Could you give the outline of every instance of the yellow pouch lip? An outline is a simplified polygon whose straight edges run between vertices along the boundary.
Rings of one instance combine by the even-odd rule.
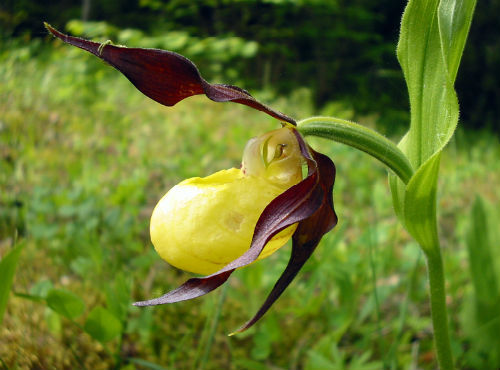
[[[224,185],[228,183],[244,177],[244,175],[241,170],[233,167],[229,169],[221,170],[205,177],[195,177],[184,180],[177,185],[194,185],[196,184],[200,186],[211,186]]]
[[[241,255],[250,247],[255,225],[262,212],[271,201],[285,190],[269,182],[265,179],[244,175],[240,169],[232,168],[219,171],[206,177],[195,177],[183,181],[170,190],[160,201],[153,212],[150,229],[152,242],[160,256],[170,264],[184,270],[201,274],[210,274],[218,270]],[[295,224],[272,237],[262,252],[259,259],[269,256],[286,243],[296,229]],[[242,218],[241,223],[244,230],[236,231],[231,229],[235,222],[235,218]]]

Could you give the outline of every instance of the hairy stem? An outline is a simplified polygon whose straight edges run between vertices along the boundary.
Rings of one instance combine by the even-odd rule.
[[[427,260],[428,280],[429,278],[431,313],[434,333],[434,337],[439,366],[441,370],[449,370],[454,368],[449,335],[445,283],[443,264],[440,247],[438,246],[430,252],[426,253]]]
[[[380,161],[390,168],[406,185],[413,174],[413,169],[408,159],[402,151],[391,141],[373,130],[367,128],[356,123],[332,117],[311,117],[298,122],[297,128],[302,135],[307,136],[315,136],[328,139],[354,147],[372,156]]]
[[[311,117],[298,122],[297,128],[303,136],[317,136],[348,145],[360,150],[376,158],[387,166],[407,185],[414,172],[412,167],[407,157],[394,143],[375,131],[350,121],[329,117]],[[437,357],[440,369],[445,370],[453,369],[453,363],[448,326],[448,321],[443,263],[439,244],[431,248],[423,248],[427,261],[431,311]]]

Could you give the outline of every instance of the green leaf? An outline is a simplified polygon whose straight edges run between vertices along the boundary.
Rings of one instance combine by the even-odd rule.
[[[60,335],[62,331],[62,327],[61,316],[59,315],[55,312],[47,307],[45,309],[44,317],[45,315],[45,320],[48,330],[53,334],[57,336],[59,336]]]
[[[47,305],[53,310],[59,314],[71,320],[76,318],[83,314],[85,307],[84,301],[77,295],[69,291],[61,289],[53,289],[48,292],[47,297]]]
[[[458,100],[453,86],[471,22],[476,0],[410,0],[403,16],[397,54],[407,83],[411,109],[411,120],[410,129],[398,146],[405,153],[416,170],[411,180],[406,186],[399,180],[390,175],[390,185],[396,212],[408,231],[427,251],[439,245],[437,237],[436,222],[436,194],[440,153],[452,137],[458,121]]]
[[[469,267],[475,294],[470,294],[470,299],[473,304],[473,308],[467,315],[464,325],[464,331],[466,335],[471,337],[472,349],[479,353],[483,352],[489,365],[483,365],[484,368],[498,368],[500,361],[500,354],[498,350],[500,346],[500,339],[498,335],[500,331],[500,293],[495,261],[498,255],[498,242],[494,237],[494,231],[497,227],[498,223],[495,213],[490,210],[479,195],[473,205],[470,218],[471,222],[466,237],[469,260]]]
[[[500,292],[495,270],[495,264],[494,245],[491,235],[490,225],[488,219],[489,215],[483,200],[478,196],[473,204],[471,215],[471,225],[466,237],[469,257],[469,266],[477,301],[484,305],[494,305],[496,301],[500,301]]]
[[[122,330],[122,325],[118,318],[111,313],[110,311],[103,307],[98,306],[93,309],[89,314],[85,323],[84,327],[85,331],[89,334],[95,339],[102,343],[108,342],[116,337],[121,334]]]
[[[238,368],[250,370],[268,370],[269,366],[262,361],[258,361],[250,359],[242,358],[236,358],[234,361],[234,365]]]
[[[441,0],[438,11],[438,18],[441,42],[443,50],[443,54],[447,68],[450,81],[454,82],[457,74],[458,69],[465,45],[469,29],[471,24],[476,2],[476,0],[470,1]]]
[[[438,177],[441,152],[439,151],[424,164],[419,169],[412,178],[406,188],[404,215],[405,224],[408,231],[426,252],[431,252],[433,248],[439,245],[437,228],[436,209],[437,177]]]
[[[111,313],[121,321],[125,321],[127,316],[128,310],[132,307],[131,296],[131,280],[122,273],[115,274],[114,282],[105,286],[103,290],[106,294],[106,305]]]
[[[6,308],[12,284],[20,254],[24,244],[19,244],[15,247],[0,260],[0,325],[1,325]]]
[[[402,19],[401,34],[397,52],[400,63],[403,70],[408,88],[411,108],[411,125],[407,135],[406,152],[414,168],[418,168],[429,158],[444,147],[451,137],[457,124],[458,116],[458,104],[453,86],[453,81],[449,79],[448,67],[445,61],[443,48],[442,48],[437,16],[439,1],[435,0],[429,1],[411,0]],[[449,49],[446,54],[452,55]]]
[[[145,360],[138,358],[128,358],[127,360],[132,363],[136,364],[142,367],[147,369],[158,370],[168,370],[168,369],[162,366]]]
[[[394,209],[396,214],[401,221],[403,225],[405,224],[404,219],[404,202],[406,189],[406,185],[394,174],[389,173],[389,183],[391,191]],[[406,134],[401,140],[397,146],[405,153],[408,151],[406,150],[408,134]]]
[[[53,289],[53,285],[51,281],[46,279],[37,282],[31,287],[29,291],[30,295],[35,296],[33,297],[38,297],[41,299],[45,300],[49,291]]]

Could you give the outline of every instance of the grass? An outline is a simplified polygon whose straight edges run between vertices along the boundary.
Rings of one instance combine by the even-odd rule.
[[[290,247],[233,275],[228,286],[198,300],[151,308],[133,308],[130,302],[158,296],[180,284],[191,275],[174,269],[159,259],[149,242],[148,223],[153,206],[170,187],[184,178],[207,175],[225,167],[238,166],[246,140],[278,126],[274,120],[243,106],[214,103],[200,96],[187,99],[174,108],[165,108],[139,94],[127,80],[102,63],[78,50],[48,42],[11,45],[0,54],[0,251],[2,258],[17,241],[25,243],[0,335],[0,366],[7,369],[58,368],[111,369],[362,369],[435,368],[425,273],[420,251],[397,222],[393,212],[385,171],[378,163],[355,150],[318,139],[309,143],[332,157],[338,167],[334,197],[340,225],[326,236],[302,272],[262,321],[248,332],[232,337],[226,336],[255,313],[287,263]],[[499,215],[494,206],[500,203],[500,144],[491,134],[459,131],[443,156],[439,203],[453,345],[459,368],[482,368],[492,365],[490,357],[475,346],[474,288],[468,268],[467,234],[471,224],[471,207],[478,194],[485,200],[492,225],[498,225]],[[98,341],[84,330],[85,319],[94,307],[105,307],[121,324],[122,330],[112,340]],[[73,292],[85,303],[84,315],[69,320],[47,306],[47,293],[55,288]],[[299,90],[279,99],[266,92],[257,92],[277,108],[301,119],[313,113],[307,91]],[[499,267],[500,251],[493,248],[494,263]],[[372,124],[373,118],[358,118],[360,122]]]

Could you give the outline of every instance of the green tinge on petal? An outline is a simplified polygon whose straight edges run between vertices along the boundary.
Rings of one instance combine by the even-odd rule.
[[[242,170],[245,175],[251,175],[261,178],[265,178],[270,182],[278,186],[286,188],[302,180],[302,163],[304,160],[294,133],[293,129],[284,126],[283,128],[271,131],[258,137],[249,140],[244,151],[242,165]]]

